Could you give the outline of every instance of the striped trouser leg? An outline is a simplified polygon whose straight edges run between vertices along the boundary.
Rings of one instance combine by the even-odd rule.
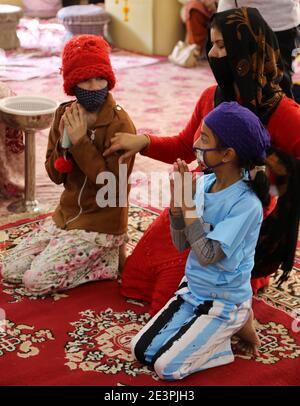
[[[246,302],[240,306],[232,305],[217,301],[207,301],[196,308],[179,297],[174,296],[166,305],[139,333],[134,339],[132,345],[134,354],[139,361],[153,365],[160,378],[169,380],[180,379],[194,372],[231,362],[234,358],[231,349],[230,339],[233,334],[240,329],[247,319],[251,308],[251,301]]]
[[[208,312],[202,312],[197,309],[195,313],[198,313],[170,339],[160,349],[153,358],[154,369],[161,379],[172,380],[177,379],[181,379],[195,372],[213,367],[223,365],[232,362],[234,358],[231,347],[231,337],[235,333],[244,325],[248,318],[251,307],[251,302],[250,300],[238,306],[218,301],[213,302]]]
[[[188,329],[189,327],[189,322],[193,322],[197,317],[194,312],[195,308],[190,304],[184,301],[181,296],[177,295],[170,299],[168,303],[147,323],[133,339],[131,345],[133,354],[140,362],[148,364],[153,364],[153,359],[164,344],[169,341],[172,336],[176,335],[181,328]],[[210,307],[211,302],[205,302],[202,306],[201,311],[207,313]]]
[[[153,341],[156,337],[156,342],[160,331],[166,326],[184,303],[183,299],[179,296],[173,296],[167,303],[150,321],[146,324],[132,340],[131,345],[132,352],[136,359],[143,363],[147,364],[151,364],[152,357],[154,356],[159,348],[156,349],[153,344]],[[151,350],[147,351],[149,346],[151,346]]]
[[[179,296],[174,295],[166,304],[139,332],[131,341],[131,350],[136,359],[142,363],[151,364],[151,360],[155,353],[152,349],[153,354],[151,354],[149,350],[146,357],[146,351],[147,349],[164,325],[168,324],[172,317],[183,304],[183,299]],[[184,276],[181,281],[178,289],[187,286],[186,278]]]

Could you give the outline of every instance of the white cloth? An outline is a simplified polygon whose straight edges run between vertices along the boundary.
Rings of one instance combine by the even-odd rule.
[[[261,14],[273,31],[282,31],[290,29],[296,27],[300,24],[300,5],[299,0],[264,0],[266,1],[256,0],[249,1],[245,0],[219,0],[218,5],[218,12],[233,8],[236,8],[236,2],[238,7],[250,7],[257,8]]]

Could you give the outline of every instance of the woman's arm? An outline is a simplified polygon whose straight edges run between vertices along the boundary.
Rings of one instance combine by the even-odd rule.
[[[150,141],[149,146],[141,152],[144,155],[157,160],[167,163],[173,163],[178,157],[184,160],[188,163],[192,162],[195,158],[193,151],[194,136],[200,125],[204,116],[213,109],[213,103],[215,90],[215,86],[212,86],[204,91],[198,101],[191,117],[185,128],[177,135],[173,136],[161,136],[149,135]]]
[[[107,148],[103,155],[107,156],[119,150],[123,150],[123,155],[120,157],[127,157],[136,153],[140,152],[144,155],[163,162],[171,164],[179,157],[190,163],[195,159],[192,149],[195,134],[198,129],[203,118],[207,113],[213,109],[214,97],[216,86],[211,86],[204,91],[198,101],[192,116],[184,130],[177,135],[173,136],[140,135],[136,137],[131,137],[127,134],[121,133],[114,136],[111,141],[111,145]]]

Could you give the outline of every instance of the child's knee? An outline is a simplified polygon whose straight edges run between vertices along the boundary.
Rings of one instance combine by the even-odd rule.
[[[137,336],[133,338],[131,342],[131,352],[132,354],[139,362],[144,363],[145,363],[145,346],[141,344],[140,337]]]
[[[13,271],[14,270],[9,267],[9,264],[5,264],[3,263],[1,264],[0,265],[0,274],[3,279],[5,282],[9,282],[16,279],[16,274],[15,276]],[[22,279],[20,278],[19,278],[20,280]],[[14,275],[14,277],[12,276]]]
[[[136,355],[136,349],[138,342],[136,339],[136,337],[134,337],[131,341],[130,345],[131,353],[136,359],[138,359]]]
[[[166,364],[162,359],[158,359],[154,364],[154,369],[159,378],[163,380],[173,380],[177,378],[174,378],[172,373],[170,373],[170,371]]]
[[[28,271],[26,271],[23,277],[23,283],[26,289],[26,290],[30,291],[34,289],[35,288],[39,278],[38,277],[30,268]]]
[[[44,272],[40,270],[30,269],[26,271],[23,277],[23,283],[27,291],[33,295],[41,296],[51,292],[51,286],[46,282]]]
[[[8,281],[10,278],[12,272],[10,271],[12,271],[8,265],[9,264],[4,264],[3,262],[0,266],[0,271],[1,277],[5,280],[3,281]]]
[[[131,342],[131,351],[133,355],[137,360],[143,364],[146,364],[145,360],[146,352],[147,348],[145,346],[138,337],[134,337],[132,341]],[[162,359],[158,359],[155,363],[154,365],[154,369],[159,378],[163,380],[168,380],[181,379],[174,377],[174,376],[167,367],[165,363]]]
[[[154,369],[157,375],[158,375],[160,379],[169,381],[182,379],[185,376],[180,369],[181,368],[176,367],[173,363],[165,362],[167,361],[162,358],[158,358],[154,364]]]
[[[34,256],[28,255],[28,256],[20,258],[19,260],[15,258],[11,258],[11,260],[9,257],[1,263],[0,268],[0,272],[3,279],[7,282],[17,283],[21,283],[24,274],[30,267],[33,260]]]

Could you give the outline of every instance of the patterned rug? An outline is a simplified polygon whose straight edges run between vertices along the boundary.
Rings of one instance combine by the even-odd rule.
[[[259,356],[255,358],[241,352],[236,352],[235,362],[231,364],[192,375],[180,382],[168,383],[160,381],[153,371],[133,360],[129,350],[130,340],[149,318],[147,305],[120,297],[118,281],[109,281],[92,283],[61,293],[38,299],[27,295],[22,287],[0,283],[0,321],[0,336],[0,385],[103,385],[155,386],[190,385],[194,386],[215,385],[300,385],[300,321],[296,311],[300,312],[300,292],[299,251],[298,251],[294,270],[288,282],[278,290],[274,280],[269,288],[254,300],[254,309],[257,329],[262,343]],[[157,216],[158,212],[133,205],[130,209],[129,226],[129,233],[131,240],[129,247],[131,251],[147,227]],[[39,218],[25,220],[0,228],[0,249],[4,251],[15,246],[20,238],[37,227]]]

